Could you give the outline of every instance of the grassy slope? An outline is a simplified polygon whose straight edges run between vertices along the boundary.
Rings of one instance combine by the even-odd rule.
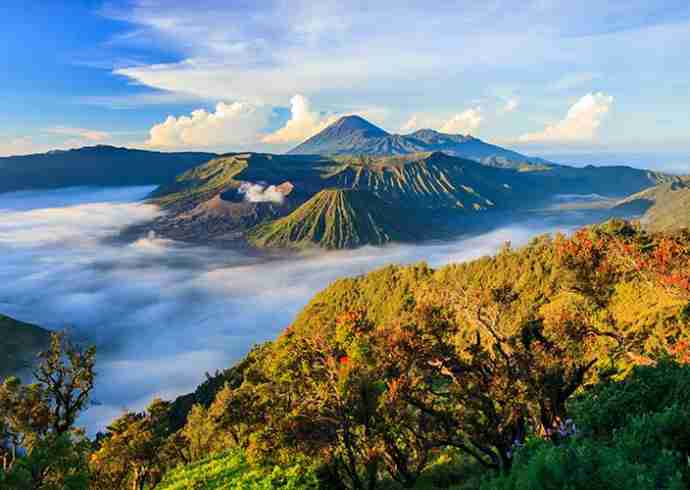
[[[646,228],[652,231],[673,231],[684,228],[690,227],[690,177],[681,182],[663,183],[654,187],[628,197],[620,203],[617,207],[635,210],[644,214],[641,221]]]
[[[36,353],[47,346],[49,339],[49,332],[37,326],[17,321],[6,316],[0,314],[0,349],[0,379],[17,372],[30,366]]]
[[[520,177],[513,171],[487,167],[472,161],[448,156],[442,153],[420,153],[412,155],[379,158],[363,157],[349,157],[337,159],[343,165],[331,174],[330,179],[335,187],[369,190],[382,199],[401,207],[435,208],[444,207],[471,210],[480,210],[490,208],[498,203],[502,204],[511,200],[515,194],[510,184]]]
[[[408,236],[401,228],[400,219],[395,211],[371,193],[363,191],[336,189],[328,189],[320,192],[289,215],[276,221],[259,226],[250,233],[250,241],[255,245],[261,247],[302,247],[316,245],[329,249],[351,248],[367,244],[379,245],[394,241],[404,241]]]
[[[317,489],[315,479],[299,465],[285,468],[276,467],[272,468],[250,466],[241,452],[230,451],[225,453],[217,454],[189,465],[178,468],[166,474],[164,479],[156,488],[163,490],[178,490],[197,489],[202,490],[241,489],[269,490],[278,488],[287,489]]]

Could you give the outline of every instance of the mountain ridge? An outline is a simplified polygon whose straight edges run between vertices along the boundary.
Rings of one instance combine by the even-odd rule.
[[[663,174],[623,167],[598,167],[576,168],[561,166],[529,168],[498,168],[438,151],[385,156],[351,155],[330,157],[315,155],[276,155],[261,153],[235,153],[222,155],[180,175],[175,181],[159,188],[152,194],[152,202],[161,206],[165,213],[148,227],[160,235],[175,239],[195,241],[231,241],[259,248],[300,248],[306,244],[321,245],[325,248],[351,248],[369,243],[376,245],[396,240],[417,241],[445,237],[455,232],[453,227],[465,227],[492,219],[482,215],[489,210],[502,211],[524,210],[546,204],[558,194],[598,194],[618,199],[673,178]],[[315,223],[324,221],[326,229],[338,220],[347,222],[343,233],[312,232]],[[240,191],[245,186],[253,186],[260,191],[272,189],[272,198],[253,199]],[[306,203],[326,189],[361,191],[365,194],[325,194],[305,208]],[[382,240],[371,228],[393,230]],[[371,130],[359,121],[354,121],[359,129]],[[374,226],[369,208],[374,209]]]
[[[105,145],[97,145],[68,150],[53,150],[48,152],[16,156],[0,157],[0,192],[82,186],[121,186],[162,184],[172,180],[179,174],[217,156],[214,152],[164,152],[134,149]]]
[[[292,155],[303,154],[314,154],[334,156],[343,155],[367,155],[371,156],[400,155],[421,152],[443,151],[450,155],[473,160],[491,166],[518,168],[525,166],[551,164],[545,160],[526,156],[514,151],[492,145],[470,135],[448,134],[429,129],[421,129],[406,135],[389,133],[359,116],[351,115],[342,117],[318,133],[287,152]]]

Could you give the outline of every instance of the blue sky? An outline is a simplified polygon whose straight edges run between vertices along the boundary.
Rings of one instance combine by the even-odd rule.
[[[0,100],[4,114],[0,121],[0,154],[14,154],[102,143],[171,150],[184,149],[283,151],[343,114],[359,113],[392,132],[405,132],[424,127],[470,134],[532,154],[573,155],[573,161],[585,155],[673,155],[673,166],[682,171],[690,151],[690,5],[686,0],[648,1],[521,1],[405,2],[382,0],[377,2],[168,0],[26,2],[7,0],[0,7]]]

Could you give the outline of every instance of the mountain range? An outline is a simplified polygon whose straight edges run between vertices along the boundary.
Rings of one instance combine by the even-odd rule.
[[[490,166],[517,168],[528,166],[549,164],[545,160],[526,156],[510,150],[486,143],[469,135],[457,135],[441,133],[430,129],[422,129],[407,135],[391,134],[358,116],[345,116],[291,150],[287,154],[316,154],[333,156],[342,155],[361,155],[378,156],[401,155],[423,152],[441,151],[449,155],[477,161]]]
[[[561,194],[595,194],[622,201],[616,212],[649,213],[644,222],[680,224],[690,220],[675,217],[673,210],[685,201],[686,178],[624,166],[578,168],[557,164],[492,145],[468,135],[450,135],[426,128],[407,135],[390,134],[359,116],[345,116],[283,155],[250,152],[222,154],[191,152],[168,153],[101,146],[0,159],[0,191],[85,185],[114,186],[160,184],[149,199],[165,211],[157,220],[128,229],[131,233],[154,231],[164,237],[197,242],[220,242],[252,248],[300,248],[314,246],[329,248],[349,248],[368,244],[379,245],[392,241],[417,241],[446,235],[446,221],[464,226],[471,222],[490,222],[498,213],[537,207]]]
[[[443,135],[430,130],[417,131],[419,145],[454,147],[452,150],[416,151],[409,138],[392,135],[356,116],[348,116],[339,120],[287,154],[237,153],[223,155],[178,176],[175,181],[160,187],[152,194],[151,201],[163,208],[164,214],[153,222],[138,226],[133,232],[154,231],[162,236],[183,240],[210,242],[230,242],[256,248],[352,248],[367,244],[380,245],[393,241],[415,242],[426,239],[441,238],[477,222],[489,223],[501,214],[543,205],[559,194],[599,194],[616,200],[658,184],[678,181],[678,177],[622,166],[576,168],[539,161],[460,135]],[[459,153],[462,148],[480,148],[491,159],[461,157],[448,153]],[[512,163],[500,165],[496,161],[510,158]],[[306,151],[324,154],[301,154]],[[445,226],[452,221],[454,229]]]
[[[173,180],[175,176],[216,156],[212,153],[196,152],[169,153],[131,149],[101,145],[63,151],[59,150],[43,153],[20,156],[0,157],[0,192],[14,191],[31,189],[82,186],[127,186],[160,184]]]

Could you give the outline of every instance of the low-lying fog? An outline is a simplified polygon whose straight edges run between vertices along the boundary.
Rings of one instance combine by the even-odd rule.
[[[287,260],[260,261],[233,251],[188,246],[151,236],[128,244],[109,239],[123,226],[153,218],[158,209],[138,203],[152,188],[113,189],[68,189],[0,194],[0,313],[52,329],[68,329],[76,338],[98,345],[97,384],[93,398],[99,404],[89,409],[81,422],[93,430],[102,427],[125,409],[142,409],[155,395],[169,399],[194,389],[207,372],[226,367],[243,355],[253,344],[274,338],[288,324],[313,295],[338,277],[360,274],[386,264],[425,261],[434,266],[493,253],[507,240],[518,246],[540,233],[569,230],[593,219],[582,211],[534,216],[481,235],[440,244],[394,246],[306,256]]]

